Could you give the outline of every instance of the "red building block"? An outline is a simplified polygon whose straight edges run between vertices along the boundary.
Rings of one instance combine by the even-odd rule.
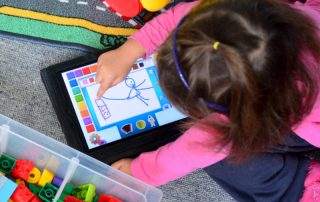
[[[122,16],[128,17],[131,18],[139,14],[143,9],[140,0],[129,0],[131,1],[125,0],[102,0],[104,1],[111,7],[110,11],[115,11]]]
[[[123,202],[123,201],[115,197],[109,195],[101,194],[99,197],[98,202]]]
[[[16,161],[16,165],[13,169],[11,174],[14,178],[18,179],[22,179],[26,181],[28,180],[29,174],[34,167],[34,163],[30,161],[26,160],[18,160]]]
[[[29,202],[44,202],[37,196],[36,196]]]
[[[23,184],[19,184],[15,191],[11,197],[11,199],[15,202],[32,202],[30,201],[34,198],[34,194],[26,187],[27,186]]]
[[[63,201],[66,202],[83,202],[83,201],[75,197],[71,196],[66,196]]]

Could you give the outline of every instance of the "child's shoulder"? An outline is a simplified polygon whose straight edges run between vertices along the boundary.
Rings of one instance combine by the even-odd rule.
[[[175,6],[173,8],[172,6],[172,11],[176,14],[181,14],[183,16],[187,14],[191,9],[197,6],[200,2],[201,1],[194,1],[190,2],[181,2]]]
[[[297,9],[309,17],[313,20],[317,28],[320,29],[320,0],[308,0],[304,3],[300,3],[302,2],[297,1],[293,3],[292,7]]]

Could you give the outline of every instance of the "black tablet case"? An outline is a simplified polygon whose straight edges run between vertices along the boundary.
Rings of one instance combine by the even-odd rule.
[[[113,162],[122,158],[130,157],[134,157],[143,152],[153,150],[163,145],[176,139],[180,133],[177,126],[180,121],[162,126],[158,128],[115,142],[96,148],[89,150],[84,139],[81,129],[66,89],[62,79],[61,73],[75,68],[96,62],[98,55],[88,55],[48,67],[41,70],[41,76],[50,99],[66,138],[68,145],[93,157],[106,163],[110,164]]]

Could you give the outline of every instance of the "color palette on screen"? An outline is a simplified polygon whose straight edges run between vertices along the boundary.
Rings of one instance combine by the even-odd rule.
[[[89,75],[96,72],[96,65],[90,65],[92,66],[87,66],[77,70],[69,72],[66,75],[70,86],[72,90],[73,97],[76,102],[78,110],[79,110],[84,124],[88,133],[92,133],[96,130],[94,126],[88,109],[81,90],[81,87],[95,83],[95,76],[91,76]]]

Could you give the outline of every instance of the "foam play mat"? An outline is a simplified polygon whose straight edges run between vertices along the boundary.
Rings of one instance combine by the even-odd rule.
[[[113,13],[102,3],[98,0],[29,0],[27,1],[15,0],[0,2],[0,34],[25,40],[31,40],[47,44],[52,44],[60,46],[75,47],[85,49],[106,49],[123,43],[127,37],[136,31],[131,25]]]

